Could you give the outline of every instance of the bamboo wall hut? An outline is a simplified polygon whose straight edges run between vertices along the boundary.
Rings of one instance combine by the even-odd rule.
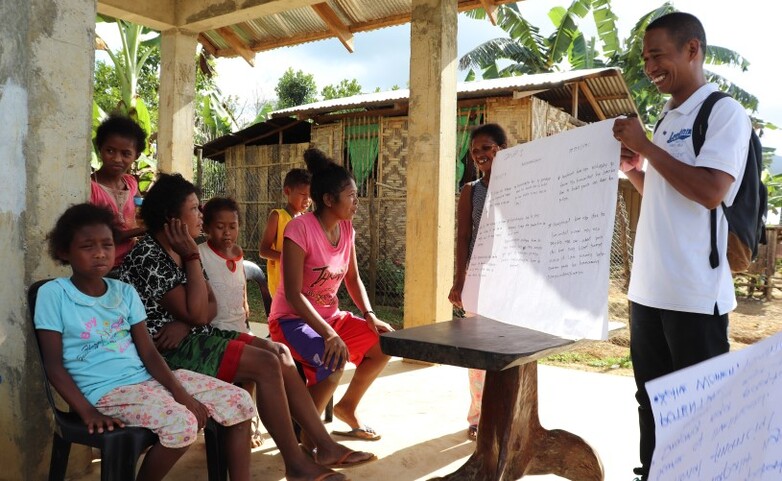
[[[244,225],[240,242],[250,257],[257,255],[258,243],[270,210],[284,206],[282,181],[289,168],[303,167],[302,152],[311,145],[320,149],[353,171],[360,193],[359,210],[354,220],[359,267],[373,303],[400,308],[403,304],[406,212],[406,169],[408,145],[407,89],[313,103],[275,112],[269,122],[222,138],[204,146],[204,157],[225,163],[226,193],[234,197],[241,207]],[[491,122],[498,123],[507,130],[510,146],[558,133],[591,122],[636,111],[619,71],[614,69],[597,70],[527,76],[459,84],[457,117],[453,125],[457,132],[457,144],[453,159],[458,185],[454,185],[454,199],[458,198],[459,186],[475,178],[475,169],[468,155],[469,133],[473,126]],[[628,221],[625,205],[637,208],[633,188],[621,188],[614,253],[618,283],[623,285],[629,273],[630,244],[634,223]]]

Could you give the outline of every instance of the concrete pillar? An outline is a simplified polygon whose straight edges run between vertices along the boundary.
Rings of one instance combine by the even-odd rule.
[[[194,118],[195,76],[195,57],[197,42],[197,34],[174,29],[162,32],[161,45],[161,69],[157,151],[159,171],[169,173],[178,172],[188,179],[193,180]]]
[[[4,272],[0,284],[0,480],[38,480],[46,478],[52,433],[49,411],[44,395],[34,333],[28,314],[25,296],[27,286],[37,279],[66,274],[66,270],[53,264],[47,253],[45,237],[67,205],[88,199],[89,160],[96,4],[94,0],[27,0],[11,2],[0,1],[0,87],[0,236],[0,264]],[[78,453],[74,453],[71,465],[79,466]]]
[[[407,214],[406,237],[405,310],[404,321],[406,328],[451,319],[451,306],[447,298],[453,280],[455,196],[455,148],[457,33],[457,2],[450,0],[413,0],[412,5],[409,120],[409,147],[407,159]]]

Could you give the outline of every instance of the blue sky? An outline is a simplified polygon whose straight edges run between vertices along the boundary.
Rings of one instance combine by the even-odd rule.
[[[324,85],[336,83],[345,78],[358,80],[366,91],[390,89],[394,85],[407,86],[409,74],[409,24],[354,35],[355,52],[350,54],[337,39],[332,39],[260,53],[256,56],[254,69],[242,59],[222,59],[218,61],[219,84],[225,93],[237,95],[252,102],[258,99],[271,99],[275,97],[274,86],[287,67],[313,74],[320,90]],[[743,73],[728,68],[718,71],[758,97],[760,101],[758,116],[782,127],[782,99],[776,86],[779,81],[777,62],[779,51],[771,33],[778,27],[778,16],[769,14],[769,3],[761,0],[672,0],[677,9],[695,14],[704,23],[709,43],[729,48],[740,53],[750,61],[749,72]],[[458,37],[458,52],[460,56],[487,40],[505,35],[501,29],[492,26],[488,20],[478,21],[460,15]],[[619,18],[620,37],[625,39],[636,20],[645,13],[661,5],[663,0],[614,0],[611,5]],[[522,14],[547,34],[550,23],[547,14],[552,7],[558,5],[567,6],[570,2],[553,0],[526,0],[518,4]],[[782,132],[766,132],[764,144],[782,149]],[[463,80],[465,73],[460,71],[457,79]],[[591,24],[585,21],[585,30]]]

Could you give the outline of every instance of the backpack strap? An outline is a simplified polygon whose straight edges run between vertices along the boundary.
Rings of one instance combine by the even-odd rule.
[[[730,95],[720,91],[714,91],[703,102],[693,124],[692,140],[695,156],[698,156],[705,140],[706,132],[708,128],[708,119],[715,103],[719,100]],[[710,266],[714,269],[719,266],[719,256],[717,247],[716,230],[717,221],[716,208],[710,211],[710,237],[711,249],[709,257]]]
[[[653,131],[653,133],[656,133],[660,125],[666,116],[667,114],[667,110],[656,122]]]

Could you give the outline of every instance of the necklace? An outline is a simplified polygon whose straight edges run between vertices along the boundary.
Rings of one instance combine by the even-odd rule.
[[[325,236],[333,248],[338,245],[340,238],[340,229],[339,224],[336,224],[335,228],[331,234],[329,232],[320,217],[316,215],[315,216],[319,223],[322,229]]]

